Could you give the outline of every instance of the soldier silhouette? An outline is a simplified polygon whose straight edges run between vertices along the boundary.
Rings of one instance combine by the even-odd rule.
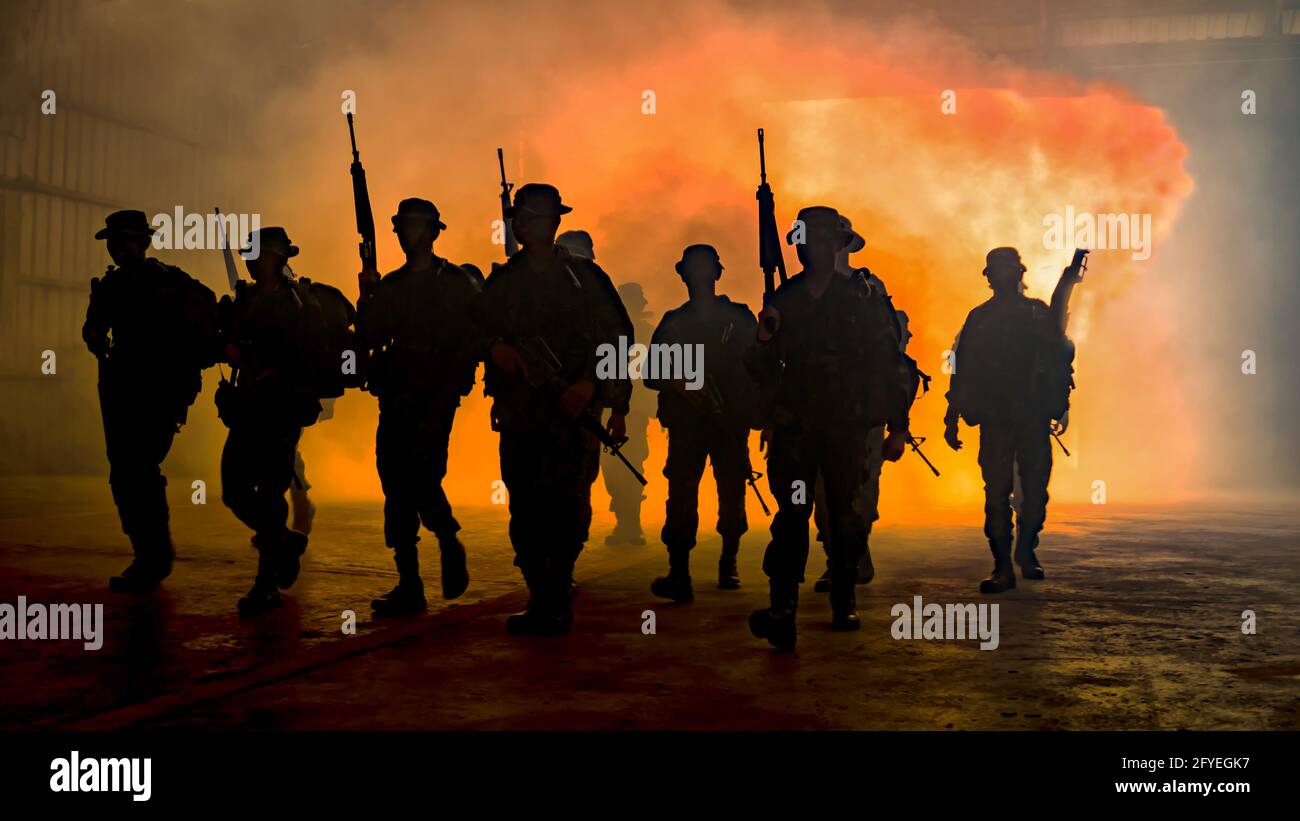
[[[481,343],[469,311],[481,288],[477,275],[434,254],[434,243],[446,227],[437,208],[428,200],[412,198],[401,201],[392,222],[407,261],[381,279],[375,271],[361,271],[357,331],[361,347],[374,351],[369,368],[368,390],[379,398],[380,413],[376,441],[377,466],[385,498],[385,540],[393,552],[400,580],[393,590],[371,602],[377,616],[406,615],[427,607],[418,561],[419,528],[422,522],[439,540],[443,598],[452,600],[463,594],[469,583],[465,550],[457,535],[460,529],[441,484],[447,472],[449,438],[460,401],[472,389]]]
[[[817,475],[824,479],[831,560],[832,630],[859,629],[854,589],[859,561],[866,548],[866,513],[860,503],[869,429],[889,425],[882,447],[883,458],[892,462],[901,457],[908,435],[908,378],[892,313],[882,296],[873,292],[862,277],[846,277],[835,272],[836,257],[852,239],[834,208],[815,206],[800,210],[797,223],[803,230],[804,242],[797,243],[797,229],[786,236],[795,245],[803,269],[777,290],[759,316],[757,340],[746,361],[759,385],[775,385],[767,461],[770,489],[778,504],[763,565],[770,582],[770,606],[750,615],[750,632],[784,651],[796,645],[795,617],[808,554],[808,525]]]
[[[958,435],[959,419],[980,428],[979,462],[985,485],[985,533],[994,557],[994,570],[980,585],[981,593],[998,593],[1016,587],[1014,563],[1020,566],[1022,578],[1036,581],[1046,576],[1035,552],[1045,520],[1052,458],[1050,433],[1065,415],[1072,383],[1073,347],[1064,333],[1070,294],[1081,279],[1078,268],[1066,267],[1054,291],[1050,306],[1024,295],[1023,276],[1026,269],[1016,248],[1000,247],[988,251],[984,272],[994,296],[970,312],[959,334],[945,420],[945,440],[954,451],[963,447]],[[1011,498],[1017,473],[1020,487],[1013,556]]]
[[[605,539],[605,545],[641,546],[645,544],[640,517],[642,504],[645,499],[642,486],[624,467],[615,456],[604,452],[601,457],[601,473],[610,499],[610,510],[615,516],[615,528]],[[634,379],[626,425],[627,441],[620,451],[638,470],[642,470],[649,453],[648,438],[649,419],[653,411],[653,396]],[[637,338],[648,339],[652,331],[648,315],[644,310],[647,304],[641,284],[630,282],[616,288],[627,311]],[[574,230],[561,233],[556,238],[556,245],[562,247],[574,256],[594,262],[596,258],[591,237],[586,231]]]
[[[511,634],[558,634],[568,632],[572,623],[572,586],[574,565],[588,537],[591,517],[590,491],[599,468],[599,440],[581,423],[584,417],[598,426],[600,411],[610,409],[607,430],[617,440],[624,436],[632,383],[626,379],[601,379],[598,375],[598,349],[605,344],[617,349],[620,335],[633,343],[633,327],[609,277],[592,261],[574,255],[554,243],[561,216],[571,211],[553,186],[533,183],[519,188],[508,214],[522,248],[489,275],[474,312],[490,342],[485,377],[487,394],[493,398],[493,427],[500,432],[501,474],[509,493],[510,538],[531,597],[525,610],[506,619]]]
[[[752,473],[747,440],[755,419],[756,395],[743,358],[756,339],[757,324],[749,308],[715,292],[724,269],[717,252],[711,245],[688,245],[675,268],[690,293],[687,303],[666,313],[654,333],[651,346],[697,346],[703,350],[701,383],[691,387],[682,374],[659,374],[646,385],[659,392],[658,419],[668,432],[668,454],[664,472],[669,484],[662,538],[669,555],[669,574],[654,581],[651,588],[655,595],[681,602],[694,600],[689,564],[698,529],[698,492],[706,461],[711,462],[718,495],[718,530],[723,542],[718,571],[718,587],[735,590],[740,584],[736,562],[741,538],[748,528],[745,510],[746,483]]]
[[[289,509],[285,496],[294,478],[296,448],[303,428],[316,422],[321,411],[317,381],[319,364],[314,357],[316,330],[312,319],[320,309],[309,280],[294,281],[284,272],[287,261],[299,253],[282,227],[267,227],[251,234],[242,254],[253,283],[237,282],[235,297],[221,299],[225,360],[237,370],[231,381],[221,384],[216,397],[219,416],[229,429],[221,460],[223,501],[240,521],[254,531],[253,542],[259,557],[253,588],[237,602],[240,615],[255,616],[281,605],[279,590],[291,587],[299,576],[300,558],[307,546],[307,535],[287,528]]]
[[[864,480],[860,489],[861,497],[858,502],[864,512],[868,543],[858,564],[856,584],[863,585],[870,583],[875,573],[870,551],[869,539],[873,525],[879,518],[880,480],[884,463],[883,450],[885,431],[884,426],[875,426],[868,432],[866,462],[864,468]],[[854,229],[850,220],[842,216],[842,226],[850,235],[849,244],[840,251],[836,258],[836,272],[844,276],[863,278],[874,293],[881,296],[894,314],[898,325],[900,351],[905,352],[910,335],[907,314],[894,308],[892,300],[882,279],[868,268],[854,266],[848,256],[865,248],[865,239]],[[824,481],[819,475],[814,513],[818,536],[824,547],[829,536],[829,528],[826,517]],[[831,551],[826,548],[827,564],[825,572],[814,584],[815,592],[829,592],[831,585]]]
[[[104,240],[113,263],[102,277],[91,279],[91,294],[82,336],[89,350],[99,359],[98,388],[110,471],[109,482],[123,530],[131,542],[135,558],[122,574],[110,578],[110,589],[120,592],[149,593],[171,573],[174,555],[162,464],[201,387],[201,371],[216,362],[218,347],[215,294],[180,269],[146,256],[154,230],[141,210],[112,212],[95,238]]]

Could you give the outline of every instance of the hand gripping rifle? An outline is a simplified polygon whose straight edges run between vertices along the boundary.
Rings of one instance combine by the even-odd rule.
[[[360,160],[356,144],[353,122],[353,113],[346,114],[353,158],[350,168],[352,182],[357,231],[361,238],[359,245],[359,254],[363,269],[377,270],[375,228],[364,168]]]
[[[521,338],[516,345],[525,381],[534,389],[551,398],[558,397],[567,386],[560,375],[560,362],[544,339],[540,337]],[[616,456],[644,487],[648,481],[620,451],[628,440],[626,436],[617,440],[605,428],[596,414],[587,408],[574,420],[580,427],[593,435],[608,452]]]
[[[500,201],[504,231],[504,238],[505,250],[507,259],[519,250],[518,243],[513,232],[511,219],[508,215],[508,210],[511,206],[511,194],[514,184],[507,182],[504,164],[503,149],[498,147],[497,152],[500,171],[501,185]]]

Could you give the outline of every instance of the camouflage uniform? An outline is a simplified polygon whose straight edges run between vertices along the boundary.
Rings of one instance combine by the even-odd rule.
[[[493,398],[493,429],[499,431],[502,478],[509,492],[510,536],[518,565],[532,593],[531,609],[568,612],[573,567],[587,539],[592,515],[590,492],[599,468],[599,443],[559,409],[556,399],[530,387],[519,373],[505,373],[488,357],[485,375],[486,393]],[[556,245],[552,262],[543,270],[534,270],[525,250],[517,253],[490,274],[473,312],[487,338],[514,345],[522,339],[541,337],[559,360],[562,380],[570,384],[584,378],[597,385],[590,409],[610,408],[614,413],[628,413],[631,388],[629,380],[601,380],[597,378],[598,347],[607,343],[617,348],[620,334],[631,344],[633,327],[608,276],[592,261],[577,257]],[[525,190],[521,189],[515,200],[517,207]]]
[[[379,397],[380,414],[376,438],[377,467],[385,498],[385,537],[404,580],[415,585],[419,580],[416,549],[421,522],[450,550],[460,528],[441,485],[447,470],[449,440],[456,411],[473,386],[480,347],[477,329],[470,316],[470,307],[481,290],[478,280],[466,269],[435,256],[430,269],[415,272],[404,265],[384,276],[371,295],[358,303],[357,335],[362,348],[377,350],[368,371],[368,390]]]
[[[174,553],[169,530],[169,514],[161,465],[201,386],[201,370],[215,363],[217,354],[216,301],[213,292],[180,269],[149,257],[122,267],[110,268],[103,278],[94,279],[82,336],[90,350],[100,357],[98,388],[110,471],[109,481],[123,531],[131,541],[135,558],[127,572],[111,581],[114,589],[145,591],[170,574]],[[133,221],[145,241],[151,232],[142,212],[119,212],[111,216],[99,239]]]
[[[771,586],[771,609],[752,615],[750,628],[779,647],[793,647],[793,620],[808,555],[808,525],[818,473],[825,482],[832,577],[831,599],[835,625],[857,628],[853,590],[857,565],[866,548],[866,517],[861,490],[869,429],[887,423],[893,432],[908,429],[908,387],[911,377],[899,348],[897,327],[885,301],[859,277],[832,276],[825,292],[815,299],[809,291],[806,272],[792,277],[772,295],[770,304],[780,312],[780,326],[772,340],[756,344],[747,360],[759,384],[776,384],[768,459],[769,487],[778,504],[763,565]],[[779,624],[784,633],[780,638],[765,632],[763,625]],[[832,209],[804,209],[820,219]]]
[[[658,419],[668,432],[668,453],[663,475],[668,479],[666,518],[661,536],[669,554],[670,572],[689,580],[689,555],[696,543],[698,524],[698,491],[706,460],[711,461],[718,495],[717,532],[722,536],[724,557],[734,559],[742,536],[748,529],[745,507],[746,484],[751,473],[748,439],[754,417],[755,391],[742,359],[754,342],[758,324],[748,307],[717,295],[710,314],[701,317],[690,301],[666,314],[655,331],[651,344],[657,349],[664,345],[703,346],[703,360],[699,362],[705,382],[700,389],[683,396],[664,379],[646,381],[648,386],[659,392]]]
[[[995,560],[993,573],[980,584],[981,593],[997,593],[1015,587],[1014,560],[1027,580],[1045,577],[1035,552],[1045,520],[1052,460],[1051,439],[1052,421],[1066,417],[1073,380],[1074,345],[1065,334],[1070,293],[1081,278],[1078,268],[1066,267],[1054,291],[1050,305],[1024,296],[1022,276],[1026,269],[1014,247],[999,247],[987,253],[985,271],[995,295],[971,311],[960,332],[948,398],[945,436],[953,447],[961,447],[956,437],[958,419],[980,427],[979,463],[985,484],[985,533]],[[1013,558],[1011,500],[1017,474],[1019,479],[1018,508]]]
[[[282,275],[277,282],[251,284],[240,280],[233,299],[222,297],[222,333],[228,344],[238,349],[238,374],[234,382],[221,385],[217,397],[218,413],[229,429],[221,460],[222,500],[240,521],[254,531],[253,543],[259,554],[258,574],[253,591],[240,602],[240,613],[251,614],[279,604],[277,588],[289,588],[297,578],[300,556],[306,547],[307,536],[287,528],[289,509],[285,496],[295,477],[295,452],[303,428],[315,423],[321,412],[316,381],[317,369],[310,313],[315,305],[310,282]],[[262,229],[262,253],[271,253],[272,233],[284,229]]]

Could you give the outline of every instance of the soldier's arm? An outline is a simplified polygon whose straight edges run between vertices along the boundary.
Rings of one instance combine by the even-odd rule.
[[[391,338],[393,330],[393,321],[388,288],[377,286],[360,296],[356,306],[355,333],[362,347],[372,349],[380,347]]]
[[[192,280],[188,318],[193,335],[194,354],[200,368],[209,368],[222,358],[222,346],[216,297],[214,292],[206,286],[196,280]]]
[[[92,278],[90,295],[87,308],[86,317],[82,330],[82,337],[89,351],[98,357],[107,351],[108,335],[111,330],[112,322],[109,296],[112,286],[111,272],[114,270],[110,267],[103,277]]]
[[[972,317],[968,316],[961,329],[955,342],[953,369],[950,379],[950,387],[946,395],[948,406],[945,416],[945,426],[955,426],[959,419],[969,408],[969,399],[972,386],[969,364],[973,361],[972,348],[978,344],[977,335]]]
[[[589,263],[595,274],[598,287],[596,314],[598,339],[597,344],[612,344],[617,351],[620,337],[624,338],[629,349],[635,341],[634,327],[616,290],[607,274],[594,263]],[[616,414],[625,415],[629,412],[632,389],[632,379],[607,379],[597,383],[599,387],[598,395],[602,403]],[[589,355],[588,378],[596,382],[596,364],[595,345]]]
[[[667,344],[671,339],[671,331],[672,321],[670,313],[666,313],[653,332],[651,339],[651,350],[662,344]],[[662,391],[670,387],[669,381],[650,378],[648,366],[645,372],[648,373],[643,380],[644,385],[652,391]],[[647,367],[654,357],[648,352],[646,360]]]
[[[1074,288],[1082,279],[1078,272],[1073,272],[1067,267],[1063,272],[1053,292],[1049,309],[1049,314],[1053,327],[1058,328],[1063,333],[1067,330],[1069,304]]]
[[[908,431],[910,407],[908,394],[911,381],[911,374],[908,364],[901,351],[896,320],[892,307],[885,297],[878,295],[871,295],[868,302],[873,308],[873,321],[867,324],[869,335],[866,343],[872,353],[874,367],[892,377],[879,382],[889,393],[888,400],[889,416],[887,424],[891,432]]]

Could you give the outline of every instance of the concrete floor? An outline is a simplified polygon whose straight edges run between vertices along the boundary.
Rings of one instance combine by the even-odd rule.
[[[580,564],[575,631],[565,638],[523,639],[506,636],[501,621],[524,601],[499,508],[460,511],[473,581],[467,596],[449,605],[437,599],[436,562],[427,568],[432,604],[428,616],[371,623],[367,601],[393,584],[378,503],[322,504],[302,578],[278,612],[258,620],[239,620],[232,607],[251,579],[254,557],[245,532],[217,502],[195,507],[184,494],[172,500],[180,561],[161,593],[145,600],[110,594],[104,580],[125,565],[128,552],[102,480],[42,480],[0,482],[0,602],[105,602],[108,637],[102,650],[87,653],[77,642],[28,641],[0,643],[0,728],[241,727],[288,729],[1179,729],[1296,729],[1300,727],[1300,518],[1294,506],[1218,509],[1053,508],[1041,553],[1050,578],[998,597],[980,597],[975,586],[990,564],[977,526],[879,528],[872,540],[878,578],[858,594],[863,630],[854,634],[831,633],[826,599],[803,587],[798,650],[782,655],[748,635],[746,616],[767,599],[759,565],[766,532],[750,532],[743,545],[741,591],[719,592],[710,583],[719,548],[716,535],[701,542],[696,561],[697,601],[685,606],[655,600],[647,586],[665,565],[661,547],[606,549],[602,522]],[[939,603],[1000,603],[1000,647],[982,652],[974,641],[894,640],[890,608],[918,596]],[[358,617],[357,635],[343,635],[341,613],[351,608]],[[1241,613],[1256,611],[1259,633],[1243,636]],[[641,632],[646,610],[655,611],[656,633]],[[821,571],[815,545],[809,578]]]

